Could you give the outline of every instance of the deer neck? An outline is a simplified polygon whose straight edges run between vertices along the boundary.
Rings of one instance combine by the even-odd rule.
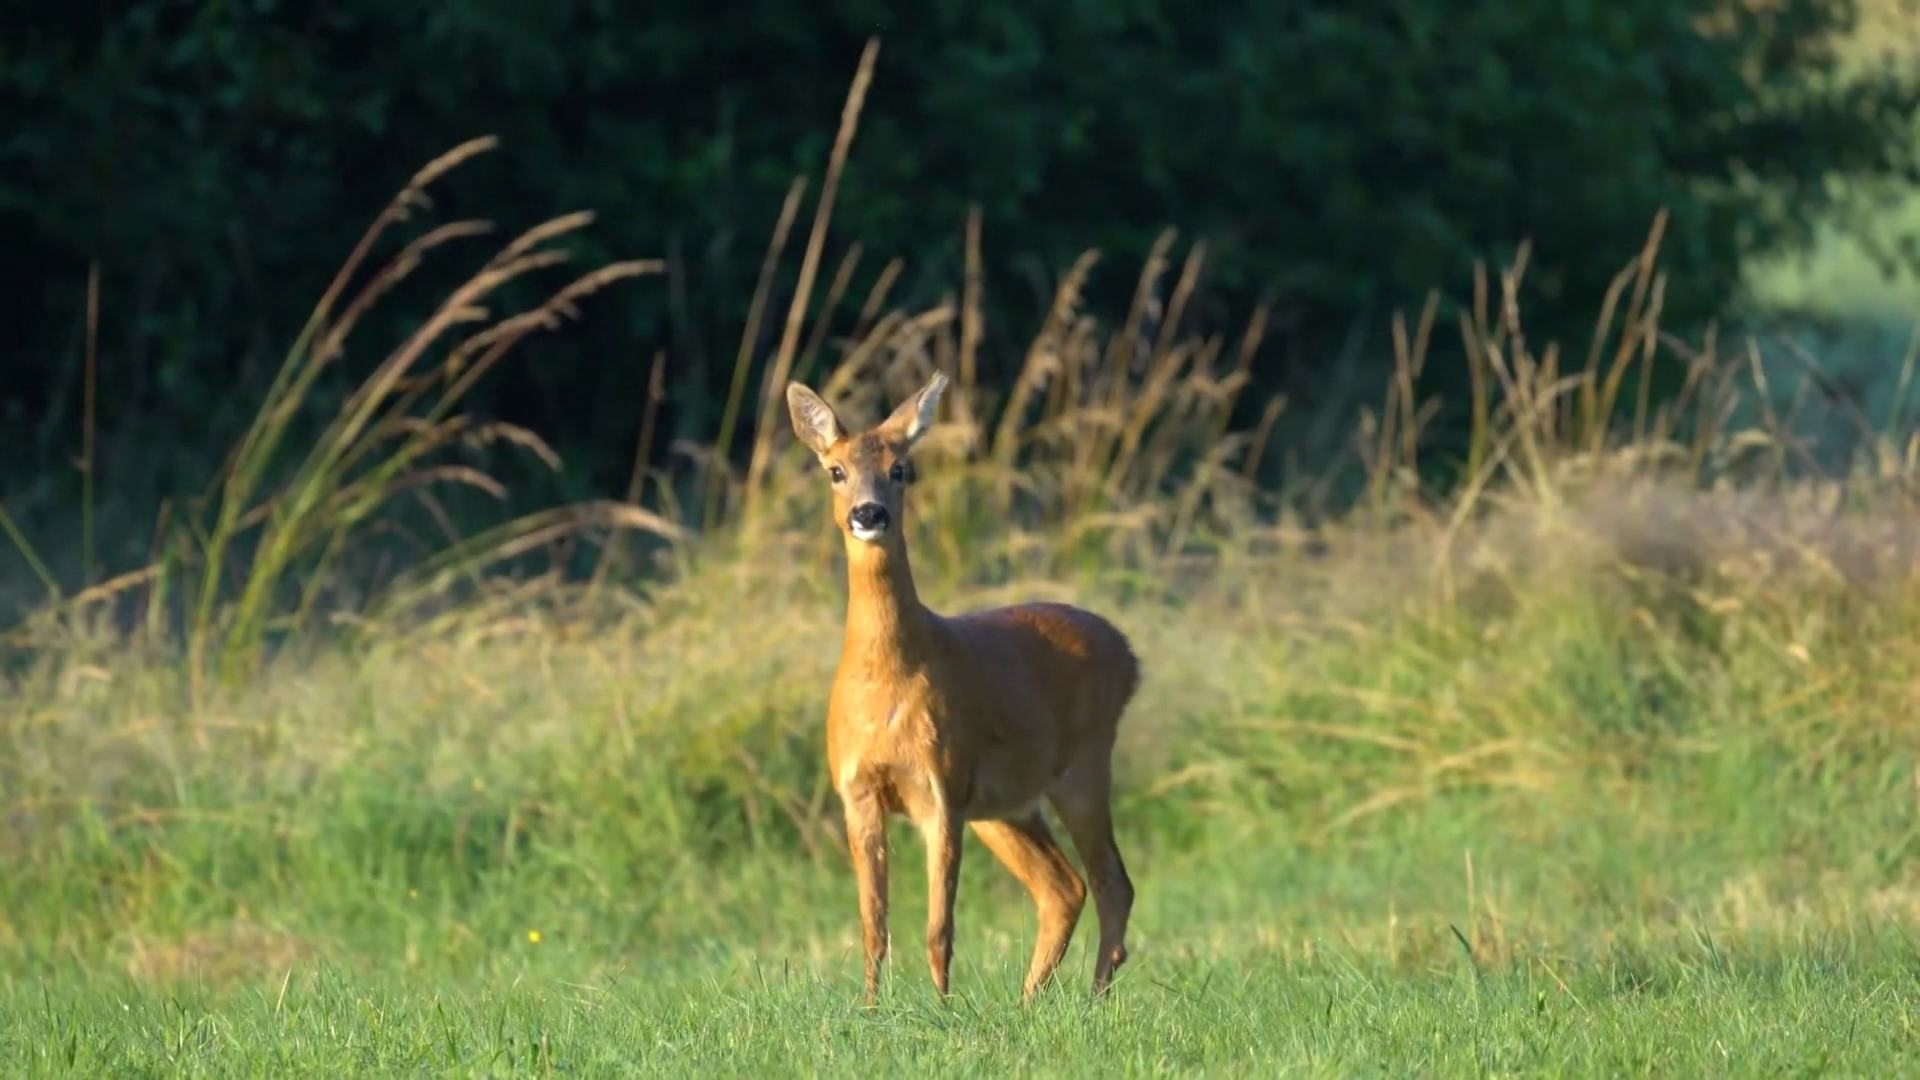
[[[864,665],[911,665],[925,654],[930,616],[917,596],[903,537],[884,545],[868,544],[848,538],[849,601],[846,623],[844,661]]]

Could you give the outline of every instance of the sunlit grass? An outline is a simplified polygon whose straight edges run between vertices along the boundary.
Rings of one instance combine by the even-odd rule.
[[[949,307],[876,314],[843,348],[797,328],[775,367],[804,371],[851,419],[873,419],[937,365],[956,381],[922,457],[908,525],[923,596],[940,610],[1049,595],[1098,606],[1134,637],[1147,679],[1121,736],[1119,827],[1140,892],[1131,962],[1109,1002],[1090,1006],[1085,931],[1053,992],[1028,1013],[1017,1002],[1032,914],[1017,886],[969,839],[952,1003],[935,1002],[914,948],[897,948],[881,1009],[857,1011],[857,919],[819,740],[845,599],[839,550],[819,484],[743,367],[731,415],[755,418],[755,470],[713,468],[686,491],[643,462],[635,488],[657,506],[569,507],[433,546],[407,572],[342,587],[392,508],[436,479],[484,491],[491,480],[453,456],[466,361],[561,312],[565,297],[464,352],[433,323],[400,346],[312,446],[274,446],[355,305],[325,302],[213,500],[146,572],[55,607],[20,630],[0,738],[0,1058],[46,1074],[806,1073],[1747,1075],[1792,1070],[1890,1076],[1914,1066],[1912,929],[1920,918],[1920,631],[1913,448],[1898,429],[1864,432],[1846,472],[1821,477],[1771,412],[1732,412],[1753,371],[1739,344],[1662,334],[1657,242],[1624,270],[1588,344],[1553,348],[1522,333],[1513,273],[1487,275],[1464,326],[1404,321],[1394,377],[1357,428],[1362,499],[1338,513],[1264,492],[1252,479],[1280,405],[1258,402],[1233,423],[1262,317],[1219,339],[1182,329],[1192,267],[1168,241],[1143,270],[1135,316],[1109,328],[1081,314],[1072,273],[1011,384],[976,378],[977,275]],[[1459,337],[1475,378],[1471,449],[1453,488],[1424,485],[1418,372],[1439,336]],[[587,583],[481,574],[560,536],[601,540],[606,525],[643,530],[657,556],[640,576],[611,556]],[[1686,392],[1657,409],[1640,388],[1652,362],[1686,364]],[[180,615],[123,627],[99,616],[108,593]],[[894,887],[900,942],[922,917],[916,865]],[[467,286],[542,250],[536,229]]]

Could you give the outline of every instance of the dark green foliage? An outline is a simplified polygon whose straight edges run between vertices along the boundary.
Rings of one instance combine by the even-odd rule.
[[[651,354],[671,355],[668,434],[709,439],[757,269],[788,183],[805,172],[816,190],[860,46],[877,34],[882,58],[838,208],[827,270],[853,240],[867,252],[837,325],[843,329],[888,257],[909,260],[897,300],[926,303],[954,285],[967,207],[981,207],[993,306],[988,374],[1003,373],[1054,276],[1089,245],[1110,257],[1092,296],[1109,304],[1129,293],[1137,259],[1166,225],[1210,243],[1209,320],[1274,297],[1288,329],[1262,359],[1266,390],[1285,385],[1310,404],[1344,336],[1439,288],[1459,297],[1475,259],[1507,260],[1522,239],[1534,240],[1530,322],[1539,331],[1583,331],[1599,292],[1667,206],[1668,309],[1685,319],[1723,308],[1744,255],[1796,242],[1833,194],[1829,179],[1910,176],[1913,94],[1896,80],[1833,82],[1830,40],[1853,21],[1852,2],[1397,0],[1228,0],[1192,10],[1159,0],[773,3],[460,0],[436,4],[137,1],[104,7],[10,3],[0,18],[0,279],[13,313],[0,332],[0,427],[9,463],[58,462],[73,451],[86,266],[102,264],[102,416],[109,429],[222,446],[283,351],[360,228],[415,167],[464,138],[494,132],[505,150],[459,174],[437,211],[498,218],[502,231],[581,208],[601,214],[581,261],[665,255],[676,272],[597,299],[586,326],[537,344],[539,359],[504,372],[475,402],[554,437],[598,487],[624,480]],[[345,365],[365,367],[405,326],[374,319]],[[422,303],[401,301],[390,318],[417,317]],[[407,296],[447,283],[427,276]]]

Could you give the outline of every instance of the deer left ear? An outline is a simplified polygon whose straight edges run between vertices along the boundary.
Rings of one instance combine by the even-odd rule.
[[[813,391],[800,383],[794,382],[787,387],[787,396],[792,424],[797,437],[817,455],[824,455],[844,434],[844,429],[833,409]]]
[[[936,369],[925,386],[912,397],[900,404],[886,422],[886,426],[896,432],[908,446],[912,446],[933,426],[939,402],[948,384],[948,378]]]

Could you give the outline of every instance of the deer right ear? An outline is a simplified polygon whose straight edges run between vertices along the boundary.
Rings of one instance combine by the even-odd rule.
[[[938,405],[948,385],[948,378],[936,369],[924,387],[898,406],[885,424],[911,447],[934,425]]]
[[[817,455],[822,455],[843,436],[844,430],[837,416],[828,404],[809,388],[797,382],[790,382],[786,391],[791,421],[799,440]]]

